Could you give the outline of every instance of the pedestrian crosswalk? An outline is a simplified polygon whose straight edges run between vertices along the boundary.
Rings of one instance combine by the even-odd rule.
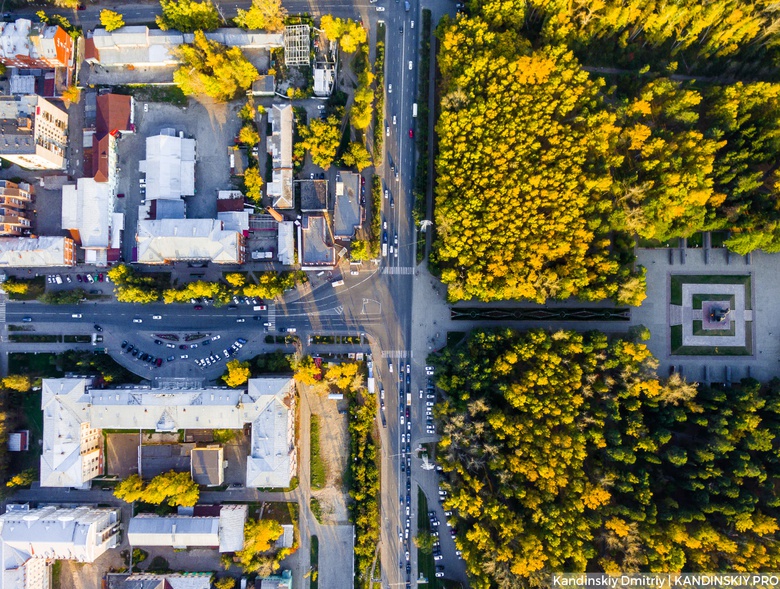
[[[0,293],[0,323],[6,323],[6,307],[7,297],[5,293]]]
[[[414,273],[415,269],[414,267],[404,267],[406,266],[391,267],[385,266],[382,271],[383,274],[400,275],[410,275]]]
[[[407,350],[391,350],[387,351],[382,351],[382,357],[388,359],[406,359],[412,357],[412,353]]]
[[[268,330],[275,330],[276,306],[274,302],[269,302],[268,307],[268,317],[267,321],[270,325]]]

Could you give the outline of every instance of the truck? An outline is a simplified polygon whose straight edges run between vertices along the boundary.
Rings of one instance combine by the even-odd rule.
[[[254,311],[265,311],[267,308],[267,306],[265,305],[257,305],[253,306],[253,308]]]
[[[417,116],[417,102],[413,103],[412,114],[412,115],[415,119]]]
[[[383,243],[382,246],[382,257],[387,257],[387,250],[388,246],[387,243]]]
[[[411,393],[407,392],[406,395],[406,404],[407,406],[411,406],[412,401],[412,397]]]

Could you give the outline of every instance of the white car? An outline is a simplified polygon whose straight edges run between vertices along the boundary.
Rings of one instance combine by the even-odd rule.
[[[389,192],[386,188],[384,191],[384,198],[387,199],[389,195]]]
[[[395,114],[393,117],[393,125],[396,125],[397,123],[397,118]]]
[[[188,355],[186,354],[184,354],[179,357],[182,359],[188,359]]]
[[[134,318],[133,321],[133,323],[141,323],[144,321],[140,318]]]
[[[383,222],[383,230],[386,230],[387,228],[387,222],[385,219]]]
[[[388,93],[392,93],[392,84],[389,84],[388,87]]]
[[[383,12],[385,11],[385,7],[381,6],[377,6],[376,9],[379,12]]]
[[[408,362],[406,365],[406,373],[409,374],[410,374],[411,370],[410,364]]]
[[[162,319],[161,315],[153,315],[151,319],[158,320]]]
[[[318,110],[322,110],[326,107],[323,105],[318,105]]]
[[[388,127],[387,125],[386,130],[386,136],[389,137],[390,135],[389,125]]]
[[[432,401],[426,401],[426,406],[428,407],[432,407],[434,406],[434,402]]]
[[[403,425],[404,425],[405,421],[405,416],[402,414],[401,413],[400,420],[400,424]]]
[[[422,399],[423,397],[423,390],[421,389],[419,389],[419,398]]]
[[[221,335],[214,335],[216,336],[211,337],[211,341],[217,341],[217,340],[221,339]]]
[[[392,373],[393,373],[393,365],[392,361],[388,361],[389,372]]]
[[[408,63],[408,69],[411,70],[413,69],[413,62],[410,60]]]
[[[415,22],[413,19],[410,24],[410,28],[413,29],[414,29]]]
[[[148,112],[149,108],[148,109],[148,104],[144,104],[143,110],[145,111],[143,112]]]

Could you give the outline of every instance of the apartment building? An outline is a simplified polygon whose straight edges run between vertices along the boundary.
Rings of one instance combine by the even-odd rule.
[[[0,157],[23,168],[38,170],[55,170],[64,169],[67,143],[68,115],[41,96],[28,95],[26,96],[0,96]]]
[[[0,63],[8,67],[27,68],[43,68],[70,67],[73,61],[74,49],[74,39],[63,29],[57,25],[49,25],[41,23],[34,23],[27,19],[21,18],[13,22],[0,22]]]
[[[29,209],[32,203],[33,187],[26,183],[16,183],[5,180],[0,180],[0,237],[29,235],[32,229],[32,222]]]

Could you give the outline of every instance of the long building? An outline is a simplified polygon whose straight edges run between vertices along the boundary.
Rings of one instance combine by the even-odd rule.
[[[34,509],[25,505],[8,505],[6,513],[0,516],[0,560],[2,567],[0,578],[0,589],[48,589],[51,572],[50,567],[54,560],[69,560],[85,563],[92,563],[108,550],[118,546],[119,522],[119,511],[114,509],[84,506],[65,508],[50,506]]]
[[[8,67],[27,68],[44,68],[67,67],[72,65],[74,50],[74,40],[61,26],[35,23],[27,19],[20,18],[13,22],[0,22],[0,63]]]
[[[97,474],[91,467],[99,460],[100,442],[95,449],[95,439],[102,440],[101,429],[176,431],[183,429],[241,429],[247,424],[251,424],[250,454],[247,458],[246,486],[285,488],[296,471],[297,463],[295,448],[295,404],[294,381],[288,377],[250,379],[245,390],[220,388],[184,389],[169,388],[93,389],[91,378],[44,379],[42,385],[42,406],[44,413],[44,445],[41,460],[41,486],[82,486]]]
[[[223,221],[210,219],[180,219],[139,220],[137,238],[137,263],[157,265],[185,261],[196,261],[223,264],[242,264],[245,260],[246,251],[244,235],[240,231],[224,229]]]
[[[293,133],[293,107],[289,104],[274,104],[269,115],[269,120],[272,126],[272,134],[268,140],[268,152],[272,159],[272,181],[267,184],[267,194],[272,200],[272,207],[280,209],[294,209],[292,155]]]
[[[62,267],[73,266],[77,263],[76,246],[74,241],[67,237],[50,237],[0,237],[0,268],[21,268]]]
[[[36,170],[59,170],[65,168],[65,154],[67,143],[68,115],[41,96],[28,95],[26,96],[0,96],[0,157],[24,168]]]

